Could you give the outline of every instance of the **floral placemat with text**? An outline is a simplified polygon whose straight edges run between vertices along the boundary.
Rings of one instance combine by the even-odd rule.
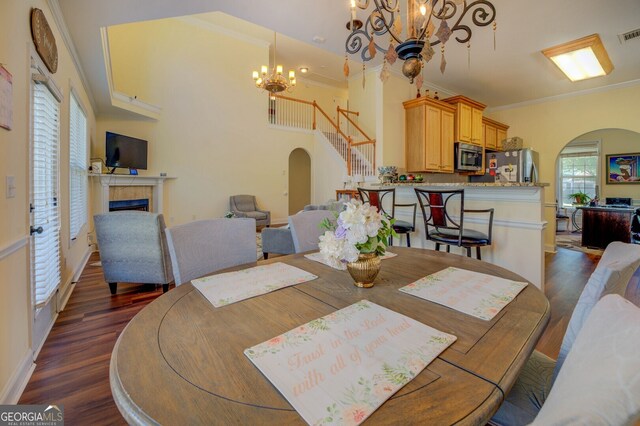
[[[301,269],[281,262],[263,265],[237,271],[214,275],[192,280],[192,284],[216,307],[219,307],[264,294],[286,287],[315,279],[318,277]]]
[[[481,273],[452,267],[450,267],[422,278],[398,290],[448,307],[484,320],[491,320],[526,287],[528,283],[509,280]]]
[[[443,351],[456,340],[455,336],[441,332],[410,318],[366,300],[361,301],[323,317],[314,320],[244,351],[245,355],[252,361],[290,403],[307,423],[313,425],[336,424],[356,425],[361,423],[390,397],[414,378]]]

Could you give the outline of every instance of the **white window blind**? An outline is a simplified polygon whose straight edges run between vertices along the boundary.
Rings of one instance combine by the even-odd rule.
[[[45,85],[33,82],[32,112],[33,122],[33,151],[32,155],[33,167],[32,203],[33,211],[33,224],[35,228],[42,227],[44,232],[34,235],[32,247],[33,277],[35,288],[35,301],[36,307],[45,304],[54,293],[60,283],[60,246],[59,239],[60,227],[58,201],[58,160],[60,105]]]
[[[87,119],[75,96],[70,96],[70,158],[69,162],[70,184],[70,238],[75,239],[78,235],[82,227],[87,221],[87,170],[86,157],[87,135]]]
[[[560,190],[560,204],[566,207],[571,205],[573,200],[568,194],[579,192],[584,192],[591,198],[597,197],[598,173],[598,161],[599,157],[598,144],[594,143],[583,143],[579,145],[565,147],[561,153],[559,162]]]

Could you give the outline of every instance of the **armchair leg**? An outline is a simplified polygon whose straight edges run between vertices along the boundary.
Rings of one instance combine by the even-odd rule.
[[[117,282],[112,282],[114,283],[107,283],[109,284],[110,292],[113,295],[115,295],[117,290]]]
[[[167,283],[168,284],[164,284],[162,285],[163,293],[164,293],[168,292],[169,288],[169,284]]]
[[[268,256],[269,254],[265,252],[263,252],[263,256],[266,261],[268,258]]]

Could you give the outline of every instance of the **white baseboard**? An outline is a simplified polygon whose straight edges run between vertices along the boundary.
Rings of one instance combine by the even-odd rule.
[[[0,394],[0,404],[17,404],[35,368],[34,358],[32,351],[28,349],[18,367]]]
[[[58,312],[63,311],[72,293],[75,288],[75,283],[79,280],[80,276],[86,265],[92,252],[89,245],[82,260],[79,264],[74,273],[67,281],[63,287],[61,287],[60,292],[58,296]]]

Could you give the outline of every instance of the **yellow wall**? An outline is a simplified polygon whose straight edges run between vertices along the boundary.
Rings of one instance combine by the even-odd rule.
[[[29,21],[31,7],[43,9],[57,42],[59,58],[58,72],[53,77],[65,96],[61,105],[60,158],[60,182],[62,278],[63,285],[69,283],[74,272],[80,268],[88,249],[85,227],[76,241],[69,242],[69,182],[68,178],[69,90],[71,85],[76,89],[86,110],[90,132],[95,130],[94,113],[46,1],[0,1],[0,62],[13,74],[13,129],[9,131],[0,128],[0,179],[4,188],[5,176],[15,176],[16,198],[7,199],[3,188],[0,197],[0,251],[27,238],[29,226],[29,132],[30,88],[29,55],[32,46]],[[29,246],[26,245],[7,257],[0,259],[0,402],[18,384],[14,381],[25,378],[15,376],[31,356],[31,326],[33,318],[29,272]]]
[[[92,157],[104,157],[104,131],[113,131],[149,140],[149,170],[140,174],[156,175],[162,172],[178,177],[165,185],[165,216],[169,225],[205,218],[220,217],[229,209],[229,196],[236,194],[255,194],[260,207],[271,211],[273,222],[285,222],[288,215],[288,181],[289,155],[295,148],[305,148],[310,154],[313,168],[321,172],[314,158],[314,136],[308,132],[294,132],[268,127],[267,95],[256,89],[251,79],[252,70],[268,60],[268,45],[236,39],[180,20],[159,20],[110,28],[109,34],[115,89],[130,95],[140,93],[163,109],[159,121],[99,117],[98,136],[92,148]],[[334,98],[346,98],[346,91],[339,89],[328,90],[302,80],[289,96],[317,101],[332,117],[335,113]],[[118,87],[131,74],[139,86]],[[312,202],[324,202],[327,194],[314,194]]]
[[[548,250],[553,247],[555,238],[555,209],[550,205],[555,203],[556,193],[555,183],[557,178],[556,163],[558,155],[567,143],[586,133],[601,129],[624,129],[640,133],[640,123],[637,110],[637,101],[640,97],[640,84],[599,92],[570,97],[497,111],[490,114],[492,118],[510,125],[509,135],[523,137],[525,147],[530,147],[540,153],[540,181],[552,184],[545,192],[547,207],[545,217],[549,224],[546,229],[545,244]]]

